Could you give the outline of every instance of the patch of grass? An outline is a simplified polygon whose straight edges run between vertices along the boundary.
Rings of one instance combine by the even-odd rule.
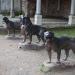
[[[1,29],[0,27],[0,35],[7,35],[8,34],[6,29]],[[16,34],[20,34],[20,30],[16,30],[15,32]],[[14,32],[11,31],[10,33],[12,34]]]
[[[55,33],[55,36],[59,36],[57,37],[64,36],[75,37],[75,27],[73,26],[74,27],[70,26],[72,27],[63,27],[53,28],[49,28],[49,31],[51,31]],[[0,35],[6,35],[7,34],[7,30],[4,30],[0,29]],[[20,30],[18,31],[17,29],[16,33],[19,34],[20,34]]]
[[[49,30],[55,33],[56,36],[64,36],[75,37],[75,27],[61,27],[57,28],[50,28]]]
[[[0,32],[0,35],[7,35],[7,32]]]

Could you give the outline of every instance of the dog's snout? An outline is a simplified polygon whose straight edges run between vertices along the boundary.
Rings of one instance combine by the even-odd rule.
[[[26,27],[23,25],[21,25],[21,29],[24,29]]]

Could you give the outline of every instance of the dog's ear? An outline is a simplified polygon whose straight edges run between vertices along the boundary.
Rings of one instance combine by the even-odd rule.
[[[49,36],[53,38],[54,38],[54,33],[53,32],[49,32]]]

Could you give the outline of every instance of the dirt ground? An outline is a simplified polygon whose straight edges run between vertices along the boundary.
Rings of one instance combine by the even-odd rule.
[[[24,49],[26,50],[20,49],[18,47],[20,41],[21,43],[22,39],[8,39],[4,36],[6,35],[0,35],[0,75],[75,75],[75,70],[74,66],[73,68],[70,68],[65,70],[63,69],[55,71],[47,72],[43,72],[40,70],[42,63],[46,60],[48,60],[48,56],[46,51],[45,49],[41,50],[36,51],[38,50],[28,50]],[[74,54],[70,52],[70,56],[69,59],[71,59],[75,60],[75,56]],[[56,58],[56,54],[54,52],[53,57],[54,58]],[[62,55],[64,58],[64,51]],[[35,38],[36,37],[32,38],[35,39]]]

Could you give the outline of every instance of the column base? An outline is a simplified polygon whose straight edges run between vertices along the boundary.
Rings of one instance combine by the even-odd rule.
[[[71,15],[70,14],[68,24],[71,25],[75,24],[75,16]]]
[[[34,24],[38,25],[42,25],[42,15],[35,15],[35,17]]]

